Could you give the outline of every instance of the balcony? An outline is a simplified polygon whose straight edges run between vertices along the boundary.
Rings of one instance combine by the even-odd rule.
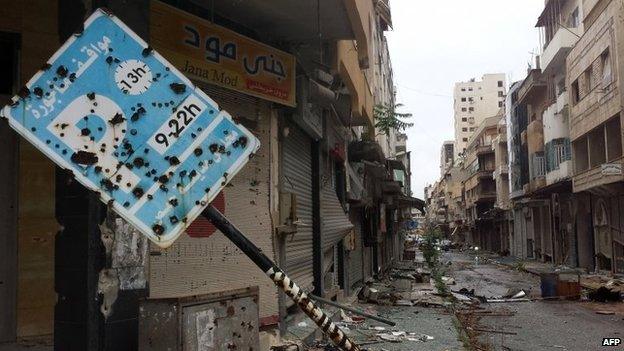
[[[353,116],[353,125],[366,126],[372,129],[374,125],[373,114],[373,97],[367,79],[360,68],[356,46],[353,40],[341,40],[337,42],[337,52],[334,70],[337,72],[349,91],[351,98],[351,105]]]
[[[476,147],[476,154],[478,155],[482,155],[492,153],[494,152],[491,142],[486,144],[480,145]]]
[[[545,80],[543,76],[540,69],[532,69],[528,74],[517,91],[518,103],[529,101],[544,95],[546,92],[547,85]]]
[[[598,192],[602,189],[607,189],[608,193],[608,184],[624,181],[624,176],[622,173],[622,164],[624,160],[621,158],[616,161],[598,166],[585,171],[577,172],[573,178],[573,191],[576,193],[589,190],[593,190],[594,192]]]
[[[541,67],[544,73],[549,73],[560,67],[565,70],[565,59],[569,52],[581,36],[582,32],[580,27],[574,28],[566,28],[560,27],[557,31],[552,39],[543,51],[540,60]]]

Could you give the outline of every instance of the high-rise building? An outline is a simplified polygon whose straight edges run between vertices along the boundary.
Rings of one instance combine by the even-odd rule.
[[[506,91],[505,75],[500,73],[498,74],[485,74],[480,81],[473,79],[466,82],[459,82],[455,84],[454,91],[454,118],[455,140],[455,156],[465,153],[468,141],[478,126],[487,118],[496,116],[504,106]]]
[[[455,157],[454,145],[454,141],[445,141],[442,146],[441,151],[441,158],[440,163],[441,173],[443,176],[447,169],[453,166]]]

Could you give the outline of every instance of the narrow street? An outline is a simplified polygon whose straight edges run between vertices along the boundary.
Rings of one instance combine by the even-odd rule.
[[[440,255],[440,265],[446,269],[446,276],[453,278],[456,283],[448,286],[454,293],[463,288],[474,291],[474,295],[491,299],[503,297],[510,291],[526,291],[526,298],[511,302],[491,303],[474,303],[466,304],[461,301],[456,301],[444,307],[434,305],[425,307],[417,303],[413,306],[387,306],[366,303],[357,303],[352,306],[398,323],[394,328],[368,319],[361,325],[349,328],[348,334],[371,351],[432,350],[512,350],[517,351],[540,350],[601,350],[603,338],[621,338],[624,333],[624,307],[622,303],[601,303],[584,301],[548,300],[541,299],[540,280],[536,275],[486,260],[481,253],[478,260],[476,255],[454,250]],[[466,315],[471,314],[472,319],[463,319],[462,329],[477,332],[477,342],[472,342],[463,336],[457,316],[462,313]],[[384,340],[384,335],[394,333],[397,338],[393,341]],[[412,291],[416,291],[424,284],[416,284]],[[609,311],[615,314],[600,314],[596,311]],[[428,340],[418,340],[424,335],[429,336]],[[417,257],[416,262],[423,260]]]

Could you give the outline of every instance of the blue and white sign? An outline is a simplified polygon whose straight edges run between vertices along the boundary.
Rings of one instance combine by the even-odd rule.
[[[102,10],[97,10],[85,23],[84,31],[68,40],[0,113],[9,120],[10,126],[60,166],[73,172],[77,180],[90,189],[99,192],[102,200],[112,206],[119,214],[161,247],[168,247],[201,212],[227,183],[243,166],[260,145],[254,135],[238,124],[214,102],[118,19]]]

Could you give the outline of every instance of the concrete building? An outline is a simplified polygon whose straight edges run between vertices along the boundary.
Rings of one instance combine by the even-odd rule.
[[[454,166],[455,160],[455,153],[454,149],[455,143],[452,139],[444,142],[441,149],[440,156],[440,165],[441,175],[443,176],[447,169]]]
[[[455,156],[465,153],[470,137],[479,125],[487,118],[497,115],[499,110],[503,107],[506,94],[505,74],[485,74],[480,81],[473,79],[466,82],[460,82],[456,83],[453,91],[454,105]]]
[[[409,157],[404,136],[385,139],[386,152],[372,162],[350,159],[352,143],[367,139],[381,148],[374,140],[373,103],[393,100],[392,72],[383,32],[391,25],[388,1],[348,0],[333,2],[319,9],[315,1],[246,1],[244,6],[230,1],[93,1],[56,0],[35,4],[1,0],[0,43],[3,59],[0,99],[2,106],[81,25],[86,17],[99,5],[108,8],[260,139],[262,146],[256,155],[213,202],[240,229],[301,286],[327,298],[340,298],[359,282],[386,267],[398,256],[398,230],[402,212],[417,201],[409,197]],[[197,219],[172,247],[166,250],[150,245],[144,237],[100,203],[97,195],[86,190],[0,121],[0,141],[4,166],[0,172],[0,196],[3,200],[0,222],[0,341],[17,350],[34,339],[45,350],[135,350],[147,340],[178,351],[181,332],[200,329],[196,316],[225,300],[245,304],[246,315],[236,309],[234,318],[249,318],[254,333],[236,348],[270,349],[266,341],[298,318],[298,309],[249,259],[205,220]],[[272,86],[254,91],[243,81],[259,77],[229,65],[229,60],[209,60],[204,49],[184,43],[190,25],[199,33],[219,33],[222,39],[236,41],[239,49],[284,59],[285,78],[265,77]],[[176,322],[149,324],[150,316],[164,305]],[[202,73],[209,70],[230,74],[234,68],[238,86]],[[230,341],[233,331],[225,321],[214,333]],[[112,247],[103,244],[102,230],[115,240]],[[354,170],[351,160],[366,166],[364,171]],[[232,314],[226,311],[216,318],[230,319]],[[369,183],[356,185],[365,176]],[[193,334],[187,340],[198,340]]]
[[[500,115],[487,118],[481,122],[468,142],[465,159],[463,166],[464,178],[463,184],[465,195],[465,224],[472,235],[470,242],[484,249],[496,252],[500,250],[500,244],[501,240],[499,234],[494,231],[493,218],[494,205],[497,199],[496,183],[493,176],[495,171],[496,159],[492,143],[498,137],[498,123],[501,118]]]
[[[624,56],[624,20],[621,15],[624,10],[623,0],[583,1],[583,21],[584,33],[568,55],[566,69],[570,108],[569,121],[574,163],[573,190],[578,199],[572,213],[577,219],[578,265],[592,270],[624,273],[624,230],[621,219],[624,215],[624,199],[623,195],[624,175],[622,171],[622,102],[624,97],[622,93],[623,71],[618,64]]]

